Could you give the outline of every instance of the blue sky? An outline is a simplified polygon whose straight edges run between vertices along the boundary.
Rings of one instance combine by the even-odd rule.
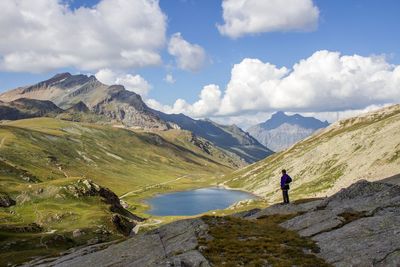
[[[268,63],[275,65],[277,69],[285,67],[289,70],[276,80],[281,80],[290,75],[293,65],[307,59],[318,51],[340,52],[338,57],[358,55],[365,58],[382,57],[386,65],[374,71],[384,70],[392,73],[391,80],[398,80],[394,70],[400,63],[400,36],[399,32],[400,20],[400,2],[396,0],[337,0],[333,1],[321,0],[308,0],[319,12],[313,27],[306,27],[294,30],[284,26],[275,30],[258,30],[233,38],[220,32],[216,25],[224,25],[222,1],[210,0],[159,0],[159,8],[166,17],[164,34],[165,40],[154,49],[161,57],[161,62],[147,66],[112,67],[112,63],[107,69],[120,75],[139,75],[148,83],[145,98],[154,100],[158,107],[167,111],[182,111],[196,117],[229,117],[263,115],[279,109],[310,114],[328,112],[346,112],[352,109],[362,110],[371,106],[398,102],[397,93],[369,101],[367,94],[359,103],[355,103],[355,96],[345,93],[349,97],[345,99],[346,105],[331,106],[325,109],[312,101],[306,100],[300,103],[290,101],[286,104],[265,101],[252,107],[250,103],[237,108],[228,107],[237,104],[233,98],[223,101],[229,81],[233,80],[231,73],[233,65],[243,63],[243,59],[259,59],[254,64],[261,68]],[[90,69],[67,63],[44,70],[38,70],[35,66],[31,69],[1,67],[0,72],[0,91],[41,81],[59,72],[69,71],[73,73],[96,73],[100,68]],[[203,64],[194,71],[180,68],[176,56],[170,54],[168,46],[173,35],[179,32],[182,39],[191,45],[199,45],[204,53]],[[70,11],[77,10],[83,7],[95,10],[98,0],[69,0],[57,4],[68,3]],[[206,85],[219,86],[204,92],[219,94],[221,99],[210,104],[204,101],[195,107],[193,105],[202,99],[198,96]],[[226,109],[218,111],[216,107],[209,109],[202,106],[214,105],[224,106],[226,101]],[[179,108],[173,106],[177,99],[182,99],[186,102]],[[0,59],[13,48],[0,49]],[[167,74],[173,76],[174,84],[164,81]],[[234,96],[241,93],[232,85],[230,90]],[[336,85],[345,87],[353,80],[346,80]],[[386,91],[394,90],[391,81],[383,84],[391,84]],[[309,92],[315,97],[319,97],[318,91]],[[270,77],[258,77],[263,81],[273,79]],[[265,89],[260,85],[261,92],[271,92]],[[341,103],[344,99],[336,99],[335,103]],[[39,0],[42,1],[57,2],[56,0]],[[327,54],[319,57],[329,58]],[[279,86],[275,90],[283,90]],[[364,72],[371,74],[369,69]],[[254,102],[254,98],[247,101]],[[333,89],[327,86],[328,91]],[[5,20],[0,20],[1,25]],[[2,46],[8,45],[3,42]],[[372,92],[370,88],[368,94]]]

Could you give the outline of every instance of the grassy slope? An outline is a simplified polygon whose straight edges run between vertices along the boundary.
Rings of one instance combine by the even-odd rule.
[[[185,135],[181,136],[181,141],[185,146],[170,142],[156,134],[150,133],[136,133],[128,130],[104,126],[75,123],[47,118],[27,119],[7,123],[0,126],[0,140],[4,140],[1,148],[1,157],[4,162],[17,166],[44,182],[67,177],[87,177],[104,186],[108,187],[116,193],[121,194],[148,185],[172,180],[180,176],[187,175],[193,177],[194,183],[202,177],[208,177],[222,174],[230,169],[229,164],[222,159],[208,155],[184,139]],[[23,182],[20,178],[3,177],[1,182],[18,183]],[[12,191],[17,187],[11,186],[6,186],[6,191]]]
[[[3,255],[1,265],[15,259],[26,260],[29,255],[50,254],[41,240],[55,236],[50,234],[21,233],[17,234],[4,230],[4,226],[23,226],[34,222],[43,227],[43,232],[52,230],[63,236],[71,237],[71,232],[76,229],[87,229],[83,243],[97,235],[93,233],[101,226],[111,231],[112,235],[107,240],[115,238],[110,220],[111,214],[108,207],[97,197],[87,197],[78,199],[73,197],[59,197],[59,187],[72,184],[81,178],[87,178],[102,186],[109,188],[120,196],[131,191],[124,199],[130,206],[130,210],[136,214],[143,215],[145,207],[141,200],[150,195],[161,192],[205,186],[216,183],[223,174],[231,170],[234,160],[216,148],[211,148],[211,155],[190,143],[190,133],[175,130],[167,132],[156,133],[134,132],[129,130],[105,126],[64,121],[50,118],[31,119],[0,123],[0,191],[7,193],[17,200],[17,205],[9,208],[0,208],[0,246]],[[53,252],[80,244],[78,241],[62,241]],[[12,240],[17,241],[14,245],[9,245]]]
[[[400,105],[395,105],[363,116],[341,121],[314,135],[296,144],[287,150],[273,155],[261,161],[234,172],[226,177],[228,187],[243,188],[265,197],[270,201],[274,202],[281,199],[279,187],[280,170],[284,167],[295,180],[291,185],[291,194],[294,198],[315,197],[329,195],[351,184],[360,179],[377,180],[400,173]]]

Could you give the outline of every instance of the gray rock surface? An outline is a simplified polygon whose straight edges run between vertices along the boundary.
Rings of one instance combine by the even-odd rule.
[[[309,202],[296,205],[297,204],[276,204],[269,207],[260,211],[259,212],[247,217],[249,219],[257,219],[266,216],[278,214],[282,215],[299,213],[301,212],[305,212],[314,209],[322,203],[322,200],[318,200],[310,202]]]
[[[335,266],[400,266],[400,186],[377,182],[360,181],[340,191],[334,195],[321,201],[315,201],[305,204],[297,205],[276,205],[261,211],[251,217],[257,218],[261,216],[277,214],[287,214],[297,211],[301,214],[281,224],[285,228],[297,231],[300,235],[312,237],[322,251],[317,255]]]
[[[60,257],[54,261],[30,262],[24,266],[49,266],[70,267],[68,266],[83,267],[94,266],[98,267],[105,266],[169,266],[175,266],[206,267],[210,266],[208,262],[201,253],[197,250],[198,244],[198,238],[206,236],[207,225],[200,219],[189,219],[175,222],[144,234],[139,235],[117,244],[114,244],[102,250],[98,250],[99,244],[79,250],[67,255]]]

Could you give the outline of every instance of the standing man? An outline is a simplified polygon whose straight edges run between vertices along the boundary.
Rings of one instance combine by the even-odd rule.
[[[285,204],[289,204],[289,199],[288,190],[290,189],[289,184],[292,180],[292,178],[287,174],[285,169],[282,170],[282,175],[280,184],[283,196],[283,203]]]

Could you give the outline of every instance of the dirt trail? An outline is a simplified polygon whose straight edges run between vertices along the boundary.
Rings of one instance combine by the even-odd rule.
[[[63,170],[61,166],[58,166],[59,171],[60,171],[64,174],[65,178],[69,178],[69,175]]]
[[[6,139],[6,137],[3,137],[1,141],[0,142],[0,147],[1,149]]]
[[[167,181],[162,183],[154,184],[149,186],[143,187],[143,188],[131,191],[124,194],[119,197],[121,199],[132,194],[142,191],[150,189],[158,186],[167,184],[178,181],[179,180],[188,176],[190,175],[184,175],[179,177],[174,180]]]

